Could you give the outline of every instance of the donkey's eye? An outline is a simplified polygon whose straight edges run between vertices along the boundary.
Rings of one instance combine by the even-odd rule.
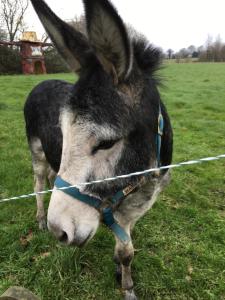
[[[119,141],[117,140],[105,140],[103,141],[102,141],[92,149],[92,154],[95,154],[97,151],[102,150],[106,150],[112,148],[116,143],[117,142]]]

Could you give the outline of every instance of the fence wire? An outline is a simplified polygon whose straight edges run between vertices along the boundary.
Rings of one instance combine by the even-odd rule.
[[[96,184],[100,184],[100,183],[113,181],[121,179],[144,175],[154,172],[167,169],[171,169],[176,168],[193,165],[198,164],[205,162],[207,162],[219,160],[225,158],[225,154],[218,155],[218,156],[202,158],[194,160],[187,161],[175,164],[164,166],[157,168],[153,168],[138,172],[131,173],[129,174],[116,176],[114,177],[97,180],[89,182],[79,183],[75,185],[70,185],[72,186],[66,187],[58,188],[58,190],[64,190],[69,189],[74,187],[85,186]],[[38,195],[42,195],[50,193],[54,190],[53,189],[49,189],[44,191],[16,196],[9,198],[2,199],[0,200],[0,204],[3,203],[15,200],[24,199],[30,198]]]

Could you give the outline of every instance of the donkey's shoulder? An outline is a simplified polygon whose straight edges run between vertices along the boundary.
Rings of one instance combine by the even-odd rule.
[[[69,96],[74,85],[68,82],[61,80],[47,80],[40,83],[36,86],[33,89],[30,93],[27,99],[27,101],[38,101],[42,99],[46,100],[46,98],[50,97],[54,99],[61,98],[61,99],[67,96]],[[63,97],[60,96],[64,95],[63,96]]]

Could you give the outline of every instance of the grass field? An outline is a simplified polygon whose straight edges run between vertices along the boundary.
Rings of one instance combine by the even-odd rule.
[[[173,170],[172,182],[149,213],[139,221],[134,231],[133,236],[136,253],[133,265],[133,274],[136,292],[140,299],[161,299],[165,300],[194,299],[206,299],[225,300],[225,160],[214,162]],[[112,261],[114,240],[111,233],[104,228],[100,229],[96,236],[85,249],[67,248],[57,243],[48,232],[40,232],[35,221],[35,198],[0,204],[0,294],[11,285],[21,285],[31,290],[45,300],[99,299],[104,300],[121,299],[121,295],[114,279],[114,265]],[[170,114],[174,130],[174,162],[216,155],[225,153],[225,64],[171,64],[160,72],[165,78],[166,87],[161,89],[162,96]],[[52,78],[62,78],[74,82],[74,75],[57,74],[59,75],[0,77],[0,198],[32,192],[32,172],[29,152],[26,142],[22,109],[26,97],[32,87],[42,80]]]

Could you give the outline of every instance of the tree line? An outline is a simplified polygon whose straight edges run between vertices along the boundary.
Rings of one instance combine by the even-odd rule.
[[[180,49],[178,52],[173,51],[172,49],[168,49],[164,55],[165,58],[170,59],[176,59],[177,62],[182,59],[197,59],[197,61],[204,62],[225,62],[225,44],[222,40],[220,36],[218,35],[215,40],[214,40],[212,36],[208,36],[207,41],[206,39],[205,45],[202,45],[198,47],[191,45],[189,47]]]
[[[0,41],[8,41],[12,42],[18,40],[22,33],[27,30],[27,28],[24,17],[28,7],[28,0],[0,0]],[[176,52],[169,48],[166,53],[163,53],[163,57],[167,59],[175,59],[178,63],[181,60],[186,60],[195,59],[202,62],[225,62],[225,45],[219,35],[214,41],[212,37],[208,36],[204,46],[197,47],[191,44],[188,48],[183,48]],[[20,53],[18,47],[10,46],[0,46],[0,74],[18,74],[22,73],[21,60]],[[45,60],[48,73],[69,72],[68,67],[60,57],[54,48],[51,47],[44,50]],[[69,23],[85,34],[86,34],[85,30],[84,17],[76,18]],[[46,42],[49,36],[43,35],[40,41]]]

